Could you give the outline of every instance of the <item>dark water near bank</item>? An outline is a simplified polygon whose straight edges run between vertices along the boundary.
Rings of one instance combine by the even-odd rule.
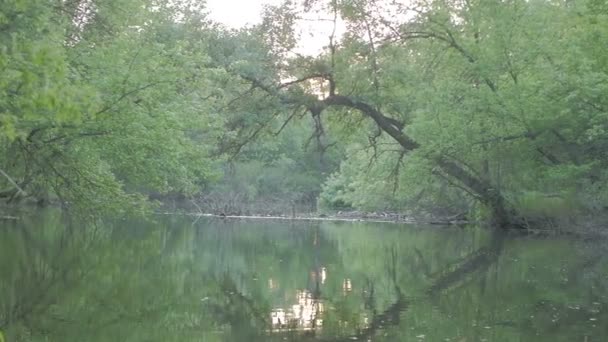
[[[179,216],[157,217],[157,222],[125,221],[92,225],[70,224],[53,212],[12,223],[0,221],[0,341],[17,341],[460,341],[608,341],[608,241],[497,235],[486,230],[388,225],[373,223],[295,223],[284,221],[234,221],[201,219]]]

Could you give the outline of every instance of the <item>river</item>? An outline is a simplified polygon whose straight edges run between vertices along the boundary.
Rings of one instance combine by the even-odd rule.
[[[127,219],[82,224],[53,210],[14,221],[0,221],[0,341],[312,341],[608,341],[608,243],[595,239],[576,239],[557,236],[506,234],[476,227],[446,228],[398,224],[215,219],[184,216],[155,216],[149,220]]]

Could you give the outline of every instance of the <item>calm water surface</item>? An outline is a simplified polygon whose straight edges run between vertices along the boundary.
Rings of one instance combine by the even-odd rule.
[[[476,228],[444,228],[367,223],[314,223],[249,220],[239,221],[199,219],[181,216],[156,217],[156,222],[125,220],[111,223],[77,224],[51,212],[16,222],[0,222],[0,341],[278,341],[608,341],[608,253],[606,241],[569,239],[561,237],[507,236]]]

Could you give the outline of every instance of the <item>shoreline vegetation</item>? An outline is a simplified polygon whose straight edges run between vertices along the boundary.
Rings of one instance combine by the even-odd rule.
[[[220,220],[252,220],[261,221],[265,220],[276,221],[317,222],[371,223],[399,224],[426,226],[429,230],[431,227],[464,228],[472,226],[483,227],[488,227],[488,223],[471,221],[436,218],[428,218],[414,217],[405,215],[384,213],[380,214],[374,213],[364,213],[357,211],[332,214],[305,214],[293,216],[289,215],[229,215],[209,213],[183,212],[174,212],[158,211],[156,215],[184,215],[194,217],[194,223],[201,218],[210,218]],[[536,227],[516,228],[504,231],[519,234],[529,234],[539,237],[562,236],[583,241],[608,240],[608,216],[593,219],[580,217],[570,222],[563,222],[559,223],[551,222]]]
[[[410,224],[432,226],[455,226],[459,227],[472,226],[492,227],[491,222],[481,219],[468,219],[466,213],[447,215],[440,215],[427,212],[409,212],[346,210],[314,210],[314,206],[310,204],[296,206],[288,201],[282,201],[288,204],[269,207],[267,202],[260,205],[249,203],[237,205],[233,203],[230,207],[205,206],[193,200],[157,197],[149,203],[159,205],[149,213],[157,215],[183,215],[222,219],[236,219],[301,221],[373,222],[383,223]],[[514,227],[514,229],[522,229],[531,232],[550,232],[570,234],[582,234],[586,236],[598,233],[603,238],[608,238],[608,233],[603,233],[608,226],[608,214],[594,213],[557,217],[546,216],[535,219],[534,224],[528,224],[522,227]],[[0,221],[17,221],[26,215],[31,215],[32,211],[41,210],[48,208],[66,209],[60,201],[47,201],[43,204],[31,201],[26,201],[16,205],[6,205],[0,206]]]
[[[401,214],[392,212],[379,212],[341,211],[330,213],[299,213],[295,215],[291,213],[275,214],[257,214],[253,213],[243,214],[230,214],[206,212],[198,212],[187,210],[157,211],[156,214],[165,215],[186,215],[194,217],[201,217],[221,219],[250,220],[318,221],[343,222],[369,222],[432,226],[450,226],[457,227],[476,226],[489,227],[488,222],[481,221],[467,220],[460,215],[448,217],[434,217],[430,215]],[[586,216],[573,217],[568,221],[562,222],[547,220],[541,225],[525,227],[524,231],[562,234],[588,237],[589,236],[600,236],[608,239],[608,233],[605,232],[608,225],[608,215],[592,217]]]

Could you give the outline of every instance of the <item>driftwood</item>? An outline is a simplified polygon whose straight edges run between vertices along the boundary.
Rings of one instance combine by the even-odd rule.
[[[0,216],[0,220],[5,220],[16,221],[20,218],[13,216]]]

